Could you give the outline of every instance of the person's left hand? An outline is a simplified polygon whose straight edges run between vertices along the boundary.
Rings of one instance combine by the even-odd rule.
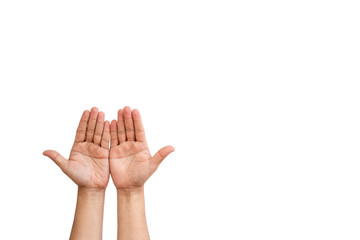
[[[162,148],[152,156],[150,153],[145,137],[145,133],[139,111],[135,109],[132,111],[128,106],[118,111],[118,120],[112,120],[110,129],[111,135],[110,160],[110,166],[111,176],[117,189],[133,189],[142,188],[149,177],[156,171],[160,164],[167,156],[169,154],[174,151],[174,147],[168,145]]]

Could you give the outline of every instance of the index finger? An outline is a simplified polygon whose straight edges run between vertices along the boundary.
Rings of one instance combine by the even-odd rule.
[[[142,122],[142,121],[139,110],[135,109],[132,112],[132,116],[134,124],[134,128],[136,141],[142,142],[146,141],[144,128]]]
[[[81,118],[76,132],[75,141],[76,143],[83,142],[85,141],[86,137],[86,131],[89,118],[90,114],[91,113],[87,110],[86,109],[83,113]]]

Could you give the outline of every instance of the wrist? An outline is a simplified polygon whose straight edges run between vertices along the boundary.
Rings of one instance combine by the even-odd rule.
[[[138,196],[143,196],[144,194],[144,186],[140,187],[134,188],[117,188],[117,193],[118,197],[130,198]]]
[[[105,192],[106,190],[106,188],[89,187],[82,187],[78,186],[78,191],[90,192],[94,193]]]
[[[106,189],[95,188],[79,187],[78,188],[78,197],[82,199],[85,199],[89,201],[104,201],[105,195],[105,191]]]

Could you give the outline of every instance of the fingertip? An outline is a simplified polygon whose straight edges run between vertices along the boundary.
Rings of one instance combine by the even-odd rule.
[[[123,111],[124,113],[123,109],[119,109],[117,113],[117,118],[119,121],[123,119],[123,114],[124,116]]]
[[[123,110],[123,114],[125,120],[126,119],[132,118],[132,112],[130,107],[126,106]]]
[[[51,155],[52,150],[45,150],[43,153],[44,156],[50,157]]]
[[[110,125],[110,129],[111,131],[116,132],[117,130],[117,121],[116,120],[112,120]]]
[[[86,119],[87,121],[90,115],[90,111],[89,110],[85,110],[82,115],[82,119],[86,121]]]
[[[140,117],[140,113],[138,109],[133,109],[132,112],[133,116],[138,117]]]
[[[168,146],[170,153],[175,151],[175,148],[172,146],[170,145]]]
[[[123,109],[124,112],[131,112],[131,108],[129,106],[125,106]]]
[[[104,124],[104,129],[105,131],[109,131],[110,129],[110,125],[109,121],[105,121]]]
[[[92,107],[91,110],[92,113],[94,113],[98,112],[98,108],[96,107]]]

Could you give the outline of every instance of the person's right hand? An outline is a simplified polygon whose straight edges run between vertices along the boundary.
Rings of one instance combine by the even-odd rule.
[[[71,179],[81,188],[87,188],[106,189],[109,179],[109,149],[110,125],[108,121],[104,121],[104,112],[98,112],[98,110],[95,106],[90,112],[87,110],[83,113],[76,133],[76,137],[70,155],[69,160],[66,159],[56,151],[50,150],[44,151],[44,155],[52,159],[70,179]]]

